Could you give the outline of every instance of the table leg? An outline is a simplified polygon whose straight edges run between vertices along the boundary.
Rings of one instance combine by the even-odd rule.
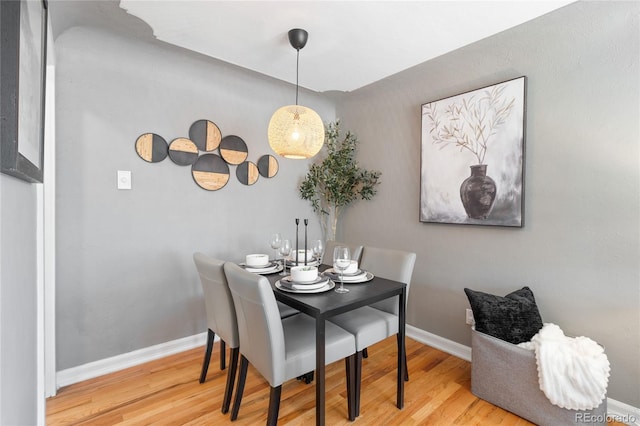
[[[325,426],[325,322],[324,318],[316,318],[316,425],[321,426]]]
[[[405,342],[406,300],[406,288],[404,288],[398,298],[399,300],[399,311],[398,340],[397,338],[398,350],[397,385],[397,408],[402,409],[404,405],[404,395],[405,361]]]

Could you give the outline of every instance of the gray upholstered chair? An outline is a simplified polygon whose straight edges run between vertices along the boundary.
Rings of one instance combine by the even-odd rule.
[[[227,413],[230,405],[237,369],[239,353],[239,339],[235,309],[223,267],[225,261],[210,257],[198,252],[192,255],[200,277],[204,295],[208,329],[205,353],[199,383],[204,383],[206,379],[216,332],[220,339],[220,369],[224,370],[226,366],[226,345],[230,346],[230,368],[227,375],[227,383],[223,401],[222,412]],[[298,311],[284,304],[279,303],[278,306],[281,317],[286,317],[298,313]]]
[[[359,414],[360,390],[361,378],[362,358],[366,348],[393,335],[397,335],[399,316],[398,296],[330,318],[330,321],[353,334],[356,339],[356,377],[355,381],[356,391],[355,408],[357,417]],[[410,283],[416,259],[416,254],[410,252],[364,246],[360,263],[361,268],[383,278],[401,282],[407,284],[406,293],[408,297]],[[405,356],[405,380],[408,380],[407,362]]]
[[[237,419],[242,397],[249,361],[271,385],[267,425],[277,424],[282,384],[315,368],[315,319],[301,313],[281,320],[271,285],[265,277],[249,273],[235,264],[226,263],[224,267],[235,305],[240,339],[241,357],[237,388],[231,414],[231,420]],[[355,375],[354,366],[355,341],[354,336],[333,324],[326,323],[325,354],[327,364],[346,358],[347,372],[347,387],[349,418],[354,419],[353,397],[355,390],[353,384]]]
[[[197,252],[193,256],[200,278],[204,295],[207,319],[208,333],[205,355],[200,377],[200,383],[204,383],[207,373],[215,336],[216,332],[220,339],[220,369],[225,369],[225,344],[230,347],[230,366],[227,376],[227,382],[223,400],[222,413],[228,413],[237,369],[240,341],[238,332],[236,315],[231,294],[223,268],[225,262]]]
[[[328,265],[333,265],[333,252],[335,247],[340,246],[345,246],[350,248],[351,254],[351,259],[354,260],[360,261],[361,256],[363,248],[361,245],[357,245],[335,241],[333,240],[328,240],[325,244],[325,248],[323,256],[322,263]]]

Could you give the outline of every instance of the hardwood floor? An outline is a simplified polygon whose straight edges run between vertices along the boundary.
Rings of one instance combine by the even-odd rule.
[[[363,361],[361,415],[352,423],[347,418],[346,389],[343,361],[326,367],[326,421],[327,425],[480,425],[529,425],[533,424],[475,397],[470,390],[470,363],[407,338],[407,349],[410,380],[405,387],[405,406],[403,410],[396,409],[396,341],[393,337],[369,348],[369,358]],[[199,348],[59,389],[58,395],[47,400],[47,425],[138,425],[142,424],[209,425],[232,424],[227,415],[223,415],[220,410],[227,372],[219,370],[219,344],[215,343],[206,383],[198,383],[204,348]],[[315,423],[315,390],[314,383],[308,385],[301,381],[292,380],[284,384],[279,416],[279,425],[306,425]],[[238,420],[232,423],[236,425],[265,424],[269,395],[269,384],[250,366]]]

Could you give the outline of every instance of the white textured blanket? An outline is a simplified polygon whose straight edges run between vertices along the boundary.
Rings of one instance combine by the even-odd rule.
[[[543,327],[530,341],[517,345],[525,348],[535,350],[540,388],[552,404],[568,409],[577,410],[588,410],[598,407],[601,403],[605,396],[610,372],[610,364],[602,347],[592,340],[586,337],[579,337],[573,338],[565,336],[562,330],[555,324],[545,323]]]

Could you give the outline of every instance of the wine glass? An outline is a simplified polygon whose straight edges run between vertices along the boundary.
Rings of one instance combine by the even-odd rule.
[[[333,258],[334,268],[338,270],[340,274],[340,286],[334,290],[339,293],[345,293],[349,292],[349,289],[344,288],[343,276],[343,272],[349,267],[350,263],[350,251],[348,247],[340,246],[334,248]]]
[[[324,247],[322,240],[315,240],[313,243],[312,248],[312,252],[316,261],[318,261],[318,264],[320,264]]]
[[[283,257],[283,270],[280,274],[281,276],[285,276],[287,275],[286,270],[286,257],[290,254],[291,250],[291,244],[289,240],[285,238],[282,242],[281,246],[279,248],[279,252]]]
[[[282,239],[280,233],[275,233],[271,235],[270,245],[272,249],[274,249],[275,253],[274,262],[278,261],[277,260],[278,250],[280,247],[282,243]]]

